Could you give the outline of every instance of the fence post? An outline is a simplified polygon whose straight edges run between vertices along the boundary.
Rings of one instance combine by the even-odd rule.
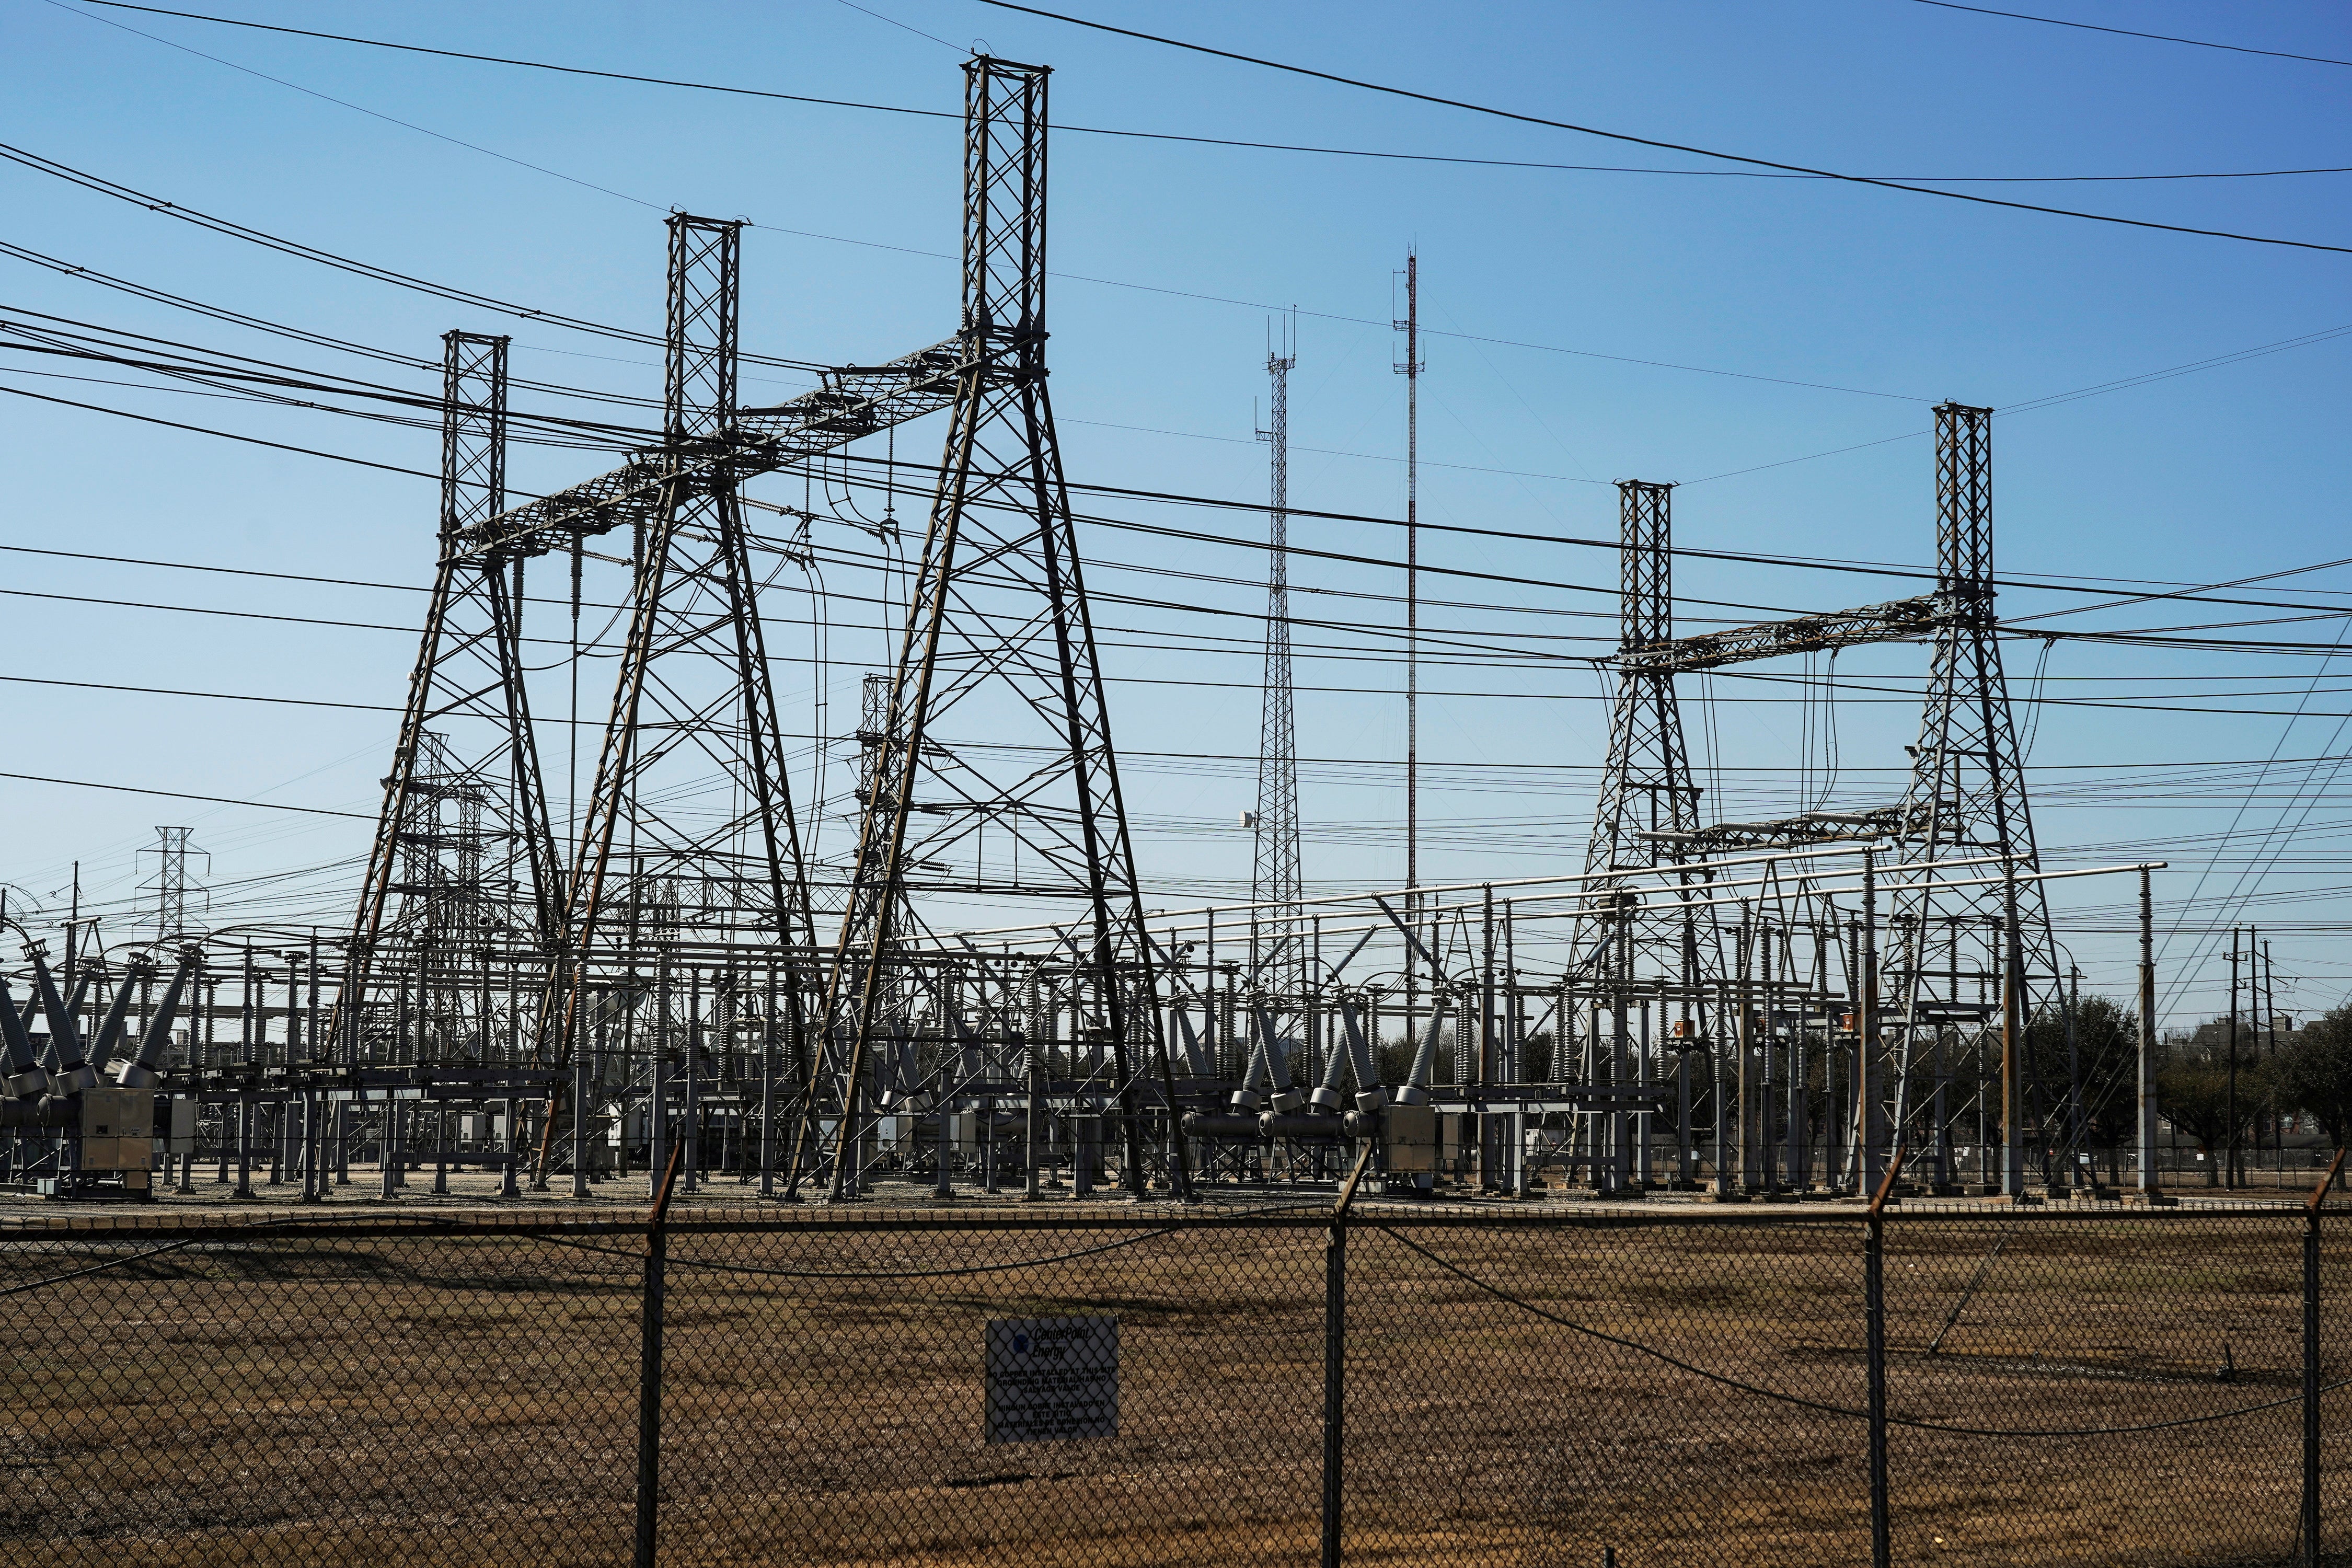
[[[1324,1386],[1320,1563],[1323,1568],[1339,1568],[1342,1560],[1341,1539],[1343,1490],[1346,1327],[1346,1249],[1348,1213],[1375,1146],[1375,1138],[1368,1133],[1362,1149],[1336,1201],[1328,1235],[1325,1258]]]
[[[2331,1164],[2308,1199],[2303,1247],[2303,1447],[2301,1528],[2306,1568],[2318,1568],[2321,1560],[2320,1424],[2320,1217],[2325,1197],[2345,1163],[2345,1151],[2339,1147]]]
[[[637,1464],[633,1568],[654,1568],[657,1526],[664,1316],[666,1287],[667,1215],[679,1167],[683,1141],[673,1141],[648,1226],[643,1287]]]
[[[1905,1151],[1899,1144],[1893,1152],[1867,1210],[1864,1243],[1867,1396],[1872,1550],[1873,1568],[1891,1568],[1891,1514],[1889,1502],[1885,1332],[1883,1257],[1883,1209],[1904,1161]]]

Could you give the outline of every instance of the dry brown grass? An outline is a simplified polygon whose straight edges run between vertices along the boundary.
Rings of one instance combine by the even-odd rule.
[[[1148,1236],[1152,1218],[1062,1212],[961,1227],[842,1228],[815,1215],[676,1235],[667,1335],[663,1562],[919,1565],[1300,1563],[1315,1558],[1320,1474],[1325,1232],[1316,1225],[1195,1220]],[[641,1243],[625,1233],[384,1231],[226,1237],[14,1296],[0,1531],[9,1559],[91,1568],[246,1563],[611,1564],[626,1559],[634,1497]],[[1355,1563],[1598,1564],[1800,1564],[1867,1560],[1864,1394],[1859,1222],[1680,1216],[1470,1226],[1371,1210],[1350,1235],[1346,1555]],[[1892,1403],[1897,1416],[1993,1428],[2127,1427],[2289,1399],[2278,1409],[2165,1431],[2085,1436],[1976,1436],[1897,1426],[1891,1447],[1900,1563],[2212,1564],[2284,1560],[2294,1544],[2299,1480],[2300,1223],[2292,1215],[1895,1218],[1888,1243]],[[1122,1425],[1115,1440],[992,1447],[981,1442],[980,1325],[990,1317],[1114,1311],[1122,1322]],[[20,1234],[0,1241],[0,1289],[172,1240]],[[2328,1500],[2346,1512],[2341,1445],[2330,1442]],[[1726,1384],[1724,1377],[1837,1408],[1813,1409]],[[2329,1309],[2330,1375],[2351,1362]],[[1998,1243],[2000,1251],[1948,1331],[1944,1323]],[[2331,1256],[2330,1300],[2352,1279]],[[1060,1257],[1008,1271],[939,1274]]]

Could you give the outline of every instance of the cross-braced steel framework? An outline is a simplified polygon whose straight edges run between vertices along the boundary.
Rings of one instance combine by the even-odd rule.
[[[1153,965],[1045,375],[1046,68],[983,57],[968,61],[961,357],[941,474],[913,585],[845,910],[823,997],[826,1059],[819,1100],[803,1120],[796,1173],[829,1159],[832,1196],[855,1194],[860,1146],[875,1108],[874,1068],[922,1012],[948,1014],[925,966],[906,962],[912,892],[964,892],[999,907],[1038,902],[1074,911],[1060,931],[1076,961],[1069,976],[1073,1066],[1118,1112],[1125,1141],[1124,1178],[1139,1195],[1146,1182],[1138,1075],[1155,1060],[1165,1075]],[[992,744],[951,748],[932,739],[935,726],[950,712]],[[1182,1187],[1181,1149],[1171,1140],[1174,1184]]]
[[[158,844],[141,855],[152,854],[158,858],[153,879],[142,884],[142,891],[152,891],[155,896],[156,940],[160,945],[179,939],[190,931],[188,909],[191,890],[189,858],[204,852],[194,849],[191,840],[192,829],[184,826],[158,826]],[[204,890],[198,886],[193,889],[201,902]]]
[[[1896,1138],[1927,1103],[1923,1079],[1953,1026],[1986,1024],[1985,992],[1997,998],[2012,1043],[2036,1011],[2064,1006],[2043,884],[2015,879],[2040,869],[2022,763],[2004,679],[1994,605],[1991,462],[1992,409],[1947,403],[1936,408],[1937,517],[1937,619],[1931,668],[1909,787],[1900,807],[1899,859],[1911,863],[1990,857],[1998,868],[1979,886],[1902,893],[1894,901],[1892,929],[1896,946],[1886,969],[1903,1032],[1893,1089]],[[2021,1071],[2013,1051],[2002,1091],[2005,1120],[2023,1115]],[[2004,1172],[2004,1185],[2018,1191],[2025,1178],[2021,1169]],[[2012,1140],[2012,1158],[2021,1158],[2023,1142]]]
[[[633,900],[647,883],[677,882],[679,928],[707,938],[764,944],[805,957],[814,949],[806,872],[791,794],[754,574],[730,452],[736,421],[740,224],[677,214],[670,216],[663,500],[638,540],[628,629],[592,787],[583,816],[562,923],[562,960],[541,1057],[551,1065],[568,1061],[584,1021],[588,990],[603,971],[625,972],[635,960],[625,927],[606,905],[618,864],[625,864]]]
[[[1616,897],[1616,875],[1688,859],[1687,838],[1698,830],[1701,789],[1692,775],[1672,668],[1650,662],[1650,656],[1673,643],[1671,484],[1621,479],[1621,640],[1607,752],[1585,866],[1595,896],[1580,933],[1578,964],[1590,973],[1601,973],[1629,941],[1641,952],[1664,952],[1672,973],[1696,980],[1704,971],[1698,921],[1686,909],[1636,907]]]
[[[1991,610],[1989,413],[1950,405],[1938,411],[1939,577],[1932,595],[1679,638],[1674,634],[1670,486],[1622,484],[1622,627],[1605,779],[1582,876],[1429,887],[1410,860],[1403,888],[1305,900],[1300,872],[1287,596],[1287,340],[1267,364],[1275,384],[1261,784],[1251,903],[1145,917],[1045,377],[1045,70],[983,58],[967,65],[962,321],[954,339],[880,365],[824,371],[820,388],[772,409],[737,405],[740,226],[680,215],[669,220],[668,328],[661,437],[603,476],[506,510],[504,340],[448,335],[439,570],[341,985],[310,948],[190,947],[185,1037],[172,1031],[180,982],[147,1015],[138,1068],[201,1098],[223,1176],[269,1138],[316,1197],[365,1149],[387,1198],[429,1157],[438,1189],[452,1163],[550,1174],[568,1156],[577,1195],[601,1174],[737,1171],[766,1194],[814,1184],[843,1198],[879,1182],[1093,1189],[1110,1179],[1185,1194],[1192,1182],[1338,1182],[1354,1161],[1393,1192],[1460,1181],[1528,1195],[1546,1174],[1611,1195],[1714,1177],[1723,1197],[1853,1188],[1898,1141],[1953,1177],[1952,1129],[1973,1119],[1975,1180],[2016,1187],[2027,1139],[2012,1048],[1995,1111],[1990,1026],[2062,1005]],[[824,886],[831,949],[820,949],[762,635],[761,589],[813,542],[751,535],[740,487],[930,411],[949,413],[945,457],[892,666],[867,680],[857,731],[858,850]],[[1792,652],[1932,638],[1937,659],[1912,790],[1901,805],[1757,823],[1700,823],[1674,676]],[[592,788],[565,859],[552,836],[526,694],[521,574],[527,559],[607,535],[629,542],[593,555],[629,570],[622,637],[573,643],[573,657],[619,656]],[[68,1146],[42,1144],[0,1168],[46,1180]],[[9,1042],[8,1075],[30,1086],[29,1043]]]
[[[1580,921],[1573,972],[1596,981],[1615,971],[1621,992],[1641,966],[1703,993],[1706,977],[1723,968],[1715,936],[1730,924],[1741,983],[1792,962],[1766,934],[1838,917],[1875,927],[1868,910],[1770,916],[1760,900],[1683,925],[1680,947],[1658,929],[1675,914],[1612,897],[1608,875],[1725,851],[1785,848],[1843,839],[1889,842],[1890,945],[1883,960],[1862,947],[1843,955],[1849,971],[1881,974],[1888,1007],[1862,1002],[1870,1038],[1857,1041],[1853,1119],[1842,1181],[1866,1182],[1896,1143],[1927,1151],[1937,1184],[1953,1170],[1950,1127],[1969,1115],[2008,1130],[2000,1185],[2021,1192],[2027,1107],[2022,1038],[2029,1019],[2065,1008],[1992,607],[1990,410],[1949,403],[1937,408],[1937,570],[1935,594],[1858,609],[1676,638],[1672,631],[1669,498],[1667,487],[1622,482],[1622,635],[1610,743],[1587,864],[1596,891]],[[1785,820],[1700,826],[1672,689],[1675,674],[1796,652],[1931,639],[1934,651],[1909,788],[1900,804],[1860,812],[1811,811]],[[1996,1026],[2003,1042],[1997,1108],[1960,1104],[1952,1068],[1957,1057],[1988,1054]],[[1754,1072],[1774,1073],[1770,1013],[1741,1007],[1734,1022],[1743,1103]],[[1905,874],[1957,861],[1987,868],[1976,877]],[[1748,1042],[1759,1034],[1766,1042],[1759,1058]]]
[[[509,338],[453,331],[445,334],[443,447],[438,563],[349,946],[341,1029],[353,1051],[365,1025],[361,1005],[385,947],[449,946],[457,889],[466,889],[467,920],[478,935],[496,929],[510,940],[544,947],[555,933],[562,882],[531,721],[521,650],[522,560],[516,553],[475,549],[469,536],[505,510]]]
[[[1260,742],[1253,849],[1253,966],[1258,990],[1276,999],[1276,1019],[1297,1008],[1307,984],[1307,935],[1300,915],[1303,884],[1287,572],[1287,384],[1296,353],[1275,352],[1266,359],[1271,385],[1270,422],[1261,435],[1269,444],[1268,574]]]

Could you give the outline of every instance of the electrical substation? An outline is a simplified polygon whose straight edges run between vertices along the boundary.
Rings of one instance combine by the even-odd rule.
[[[682,1191],[719,1183],[776,1201],[1126,1197],[1158,1202],[1336,1189],[1353,1173],[1389,1197],[1781,1200],[1867,1194],[1899,1157],[1902,1191],[2041,1200],[2104,1189],[2085,1151],[2081,1090],[2021,1053],[2029,1020],[2072,1016],[2045,889],[2053,876],[2138,875],[2145,919],[2147,866],[2043,870],[2005,679],[1994,597],[1993,409],[1944,403],[1913,514],[1936,581],[1916,597],[1687,636],[1674,625],[1673,485],[1620,480],[1621,624],[1605,765],[1582,873],[1424,882],[1408,847],[1403,885],[1308,897],[1302,876],[1287,572],[1286,344],[1272,349],[1267,603],[1252,897],[1185,908],[1138,879],[1118,742],[1149,733],[1149,713],[1112,712],[1048,388],[1046,68],[982,56],[965,65],[961,314],[932,344],[824,373],[819,389],[763,407],[740,381],[740,222],[671,215],[660,440],[568,489],[516,505],[507,485],[509,339],[458,330],[446,335],[437,563],[355,910],[341,931],[208,936],[187,903],[187,829],[163,829],[156,928],[131,941],[35,931],[4,993],[5,1181],[55,1198],[150,1199],[163,1191],[388,1199],[489,1171],[507,1193],[643,1197],[675,1159]],[[1677,680],[1738,663],[1879,643],[1916,645],[1929,674],[1905,786],[1874,808],[1721,821],[1688,760]],[[845,517],[751,493],[772,475],[908,513],[895,663],[866,677],[854,750],[854,849],[819,857],[773,671],[786,625],[763,590],[812,564],[813,533]],[[937,437],[938,464],[907,460],[921,430]],[[2141,1038],[2154,1035],[2145,946]]]
[[[1493,1564],[1495,1568],[2126,1568],[2352,1563],[2352,1316],[2342,1188],[2352,1131],[2352,1003],[2343,1002],[2347,595],[2323,345],[2352,343],[2320,190],[2340,46],[2292,15],[2141,24],[1958,6],[1197,10],[891,0],[779,7],[182,8],[57,0],[18,8],[17,218],[0,250],[35,286],[0,311],[22,496],[7,541],[10,867],[0,868],[0,1293],[20,1322],[1,1422],[0,1558],[53,1568],[630,1563],[634,1568]]]

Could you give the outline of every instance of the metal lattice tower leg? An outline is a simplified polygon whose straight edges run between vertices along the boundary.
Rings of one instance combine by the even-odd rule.
[[[628,922],[614,918],[617,850],[635,869],[626,898],[643,905],[648,887],[687,889],[671,937],[764,942],[803,962],[814,948],[805,875],[735,471],[723,457],[736,417],[740,222],[670,216],[663,498],[638,551],[632,616],[570,879],[562,924],[563,963],[539,1055],[550,1066],[569,1060],[589,992],[639,963],[628,947]]]
[[[477,890],[469,931],[504,931],[542,945],[556,929],[561,878],[530,718],[520,653],[521,558],[475,548],[468,534],[504,510],[508,338],[454,331],[446,334],[439,563],[357,910],[337,1023],[340,1029],[356,1028],[351,1008],[365,1009],[375,974],[378,948],[388,942],[408,946],[446,938],[448,888],[458,884]],[[358,1044],[352,1032],[338,1036],[347,1049]]]
[[[1260,750],[1254,843],[1252,953],[1257,988],[1284,1010],[1297,1006],[1308,982],[1301,910],[1303,889],[1286,561],[1286,379],[1296,354],[1270,353],[1266,363],[1271,380],[1271,426],[1260,435],[1270,443],[1269,563]]]
[[[1715,974],[1712,921],[1668,908],[1620,911],[1609,873],[1671,864],[1689,857],[1685,844],[1672,836],[1697,831],[1700,788],[1692,779],[1672,672],[1620,659],[1608,749],[1585,865],[1595,897],[1579,921],[1574,964],[1579,973],[1597,976],[1608,971],[1621,944],[1615,927],[1621,919],[1634,921],[1633,952],[1650,952],[1667,976],[1688,981]],[[1633,655],[1673,641],[1670,484],[1622,479],[1621,492],[1621,655]]]
[[[2020,875],[2040,869],[2023,772],[2002,668],[1994,606],[1990,457],[1992,410],[1947,403],[1936,408],[1939,624],[1910,784],[1901,810],[1900,857],[1906,864],[2000,855]],[[1998,865],[1953,873],[1949,880],[1983,879],[1985,886],[1896,893],[1887,984],[1897,1003],[1901,1068],[1893,1077],[1897,1140],[1921,1097],[1913,1082],[1915,1058],[1924,1059],[1936,1028],[1981,1014],[1980,982],[1998,998],[2007,978],[2015,987],[2019,1020],[2061,1002],[2059,969],[2042,885],[2003,879]],[[1963,957],[1937,962],[1934,952],[1958,940]]]
[[[1046,68],[983,57],[968,61],[961,363],[940,482],[915,579],[842,926],[824,988],[825,1062],[814,1112],[803,1120],[793,1178],[830,1152],[832,1195],[850,1196],[877,1089],[876,1070],[922,1001],[926,979],[907,955],[916,891],[954,890],[1009,908],[1034,901],[1067,924],[1064,973],[1078,1044],[1108,1057],[1108,1093],[1123,1121],[1126,1183],[1140,1195],[1146,1180],[1138,1075],[1155,1068],[1172,1112],[1174,1093],[1160,1033],[1156,981],[1112,745],[1105,694],[1047,392],[1045,358]],[[992,743],[960,751],[941,723],[950,716]],[[1170,1138],[1171,1184],[1185,1190],[1181,1139]]]

